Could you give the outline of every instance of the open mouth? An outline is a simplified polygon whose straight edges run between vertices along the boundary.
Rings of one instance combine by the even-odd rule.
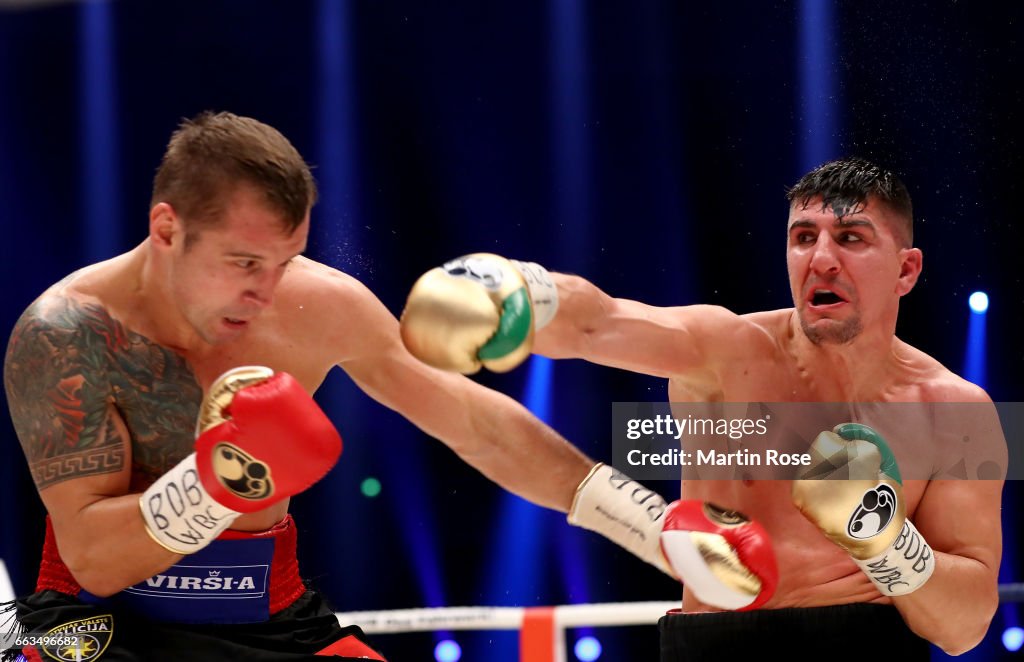
[[[808,302],[815,307],[824,307],[847,303],[846,299],[831,290],[822,288],[815,288],[812,292]]]
[[[844,300],[832,291],[818,291],[815,291],[811,298],[812,305],[818,306],[831,305],[844,302]]]
[[[242,328],[248,323],[247,321],[233,318],[225,317],[224,320],[227,325],[233,328]]]

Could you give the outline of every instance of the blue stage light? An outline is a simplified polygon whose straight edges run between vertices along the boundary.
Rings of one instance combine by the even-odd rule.
[[[976,291],[969,296],[969,306],[974,313],[984,313],[987,311],[989,304],[989,299],[987,293],[980,291]]]
[[[592,662],[600,657],[602,650],[601,644],[598,639],[592,636],[585,636],[577,640],[574,648],[574,652],[578,660],[582,662]]]
[[[461,648],[455,641],[446,639],[439,642],[436,646],[434,651],[434,655],[437,662],[458,662],[461,657]]]
[[[1024,629],[1017,627],[1010,627],[1003,631],[1002,639],[1003,645],[1008,651],[1015,652],[1021,649],[1022,645],[1024,642]]]

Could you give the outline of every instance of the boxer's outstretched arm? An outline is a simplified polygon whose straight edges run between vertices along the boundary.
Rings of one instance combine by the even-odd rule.
[[[338,344],[346,348],[338,363],[370,396],[404,416],[428,434],[444,442],[464,460],[499,485],[537,504],[564,512],[569,511],[576,488],[587,475],[594,463],[513,399],[478,384],[466,377],[429,367],[408,353],[400,339],[398,321],[366,288],[352,278],[336,279],[338,289],[332,306],[343,305],[346,312],[335,331]]]
[[[723,359],[721,350],[730,348],[732,337],[751,327],[739,316],[719,306],[699,305],[676,307],[657,307],[630,300],[611,297],[592,283],[578,276],[554,273],[552,277],[558,289],[559,304],[557,313],[551,322],[537,333],[533,352],[553,358],[580,358],[596,363],[662,377],[686,374],[698,377],[701,371],[714,371],[714,362]]]

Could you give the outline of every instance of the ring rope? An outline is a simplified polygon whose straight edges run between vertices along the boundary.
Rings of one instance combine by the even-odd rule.
[[[562,605],[551,607],[505,607],[481,606],[417,608],[389,610],[340,612],[335,614],[343,625],[357,624],[368,634],[480,629],[515,630],[522,628],[527,611],[534,609],[552,609],[555,624],[560,627],[651,625],[669,610],[679,608],[680,601],[647,601]],[[1006,583],[999,586],[1000,603],[1024,602],[1024,583]]]
[[[341,623],[359,625],[367,634],[479,629],[516,630],[521,629],[528,610],[541,608],[475,606],[477,607],[449,607],[421,608],[375,611],[340,612],[336,614]],[[652,624],[669,610],[680,606],[679,601],[651,601],[562,605],[553,607],[555,623],[561,627],[640,625]]]

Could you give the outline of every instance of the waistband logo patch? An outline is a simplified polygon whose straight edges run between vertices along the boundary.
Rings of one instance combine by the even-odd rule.
[[[201,566],[175,565],[166,570],[124,590],[128,593],[158,597],[191,598],[248,598],[261,597],[265,594],[269,565],[233,566]]]

